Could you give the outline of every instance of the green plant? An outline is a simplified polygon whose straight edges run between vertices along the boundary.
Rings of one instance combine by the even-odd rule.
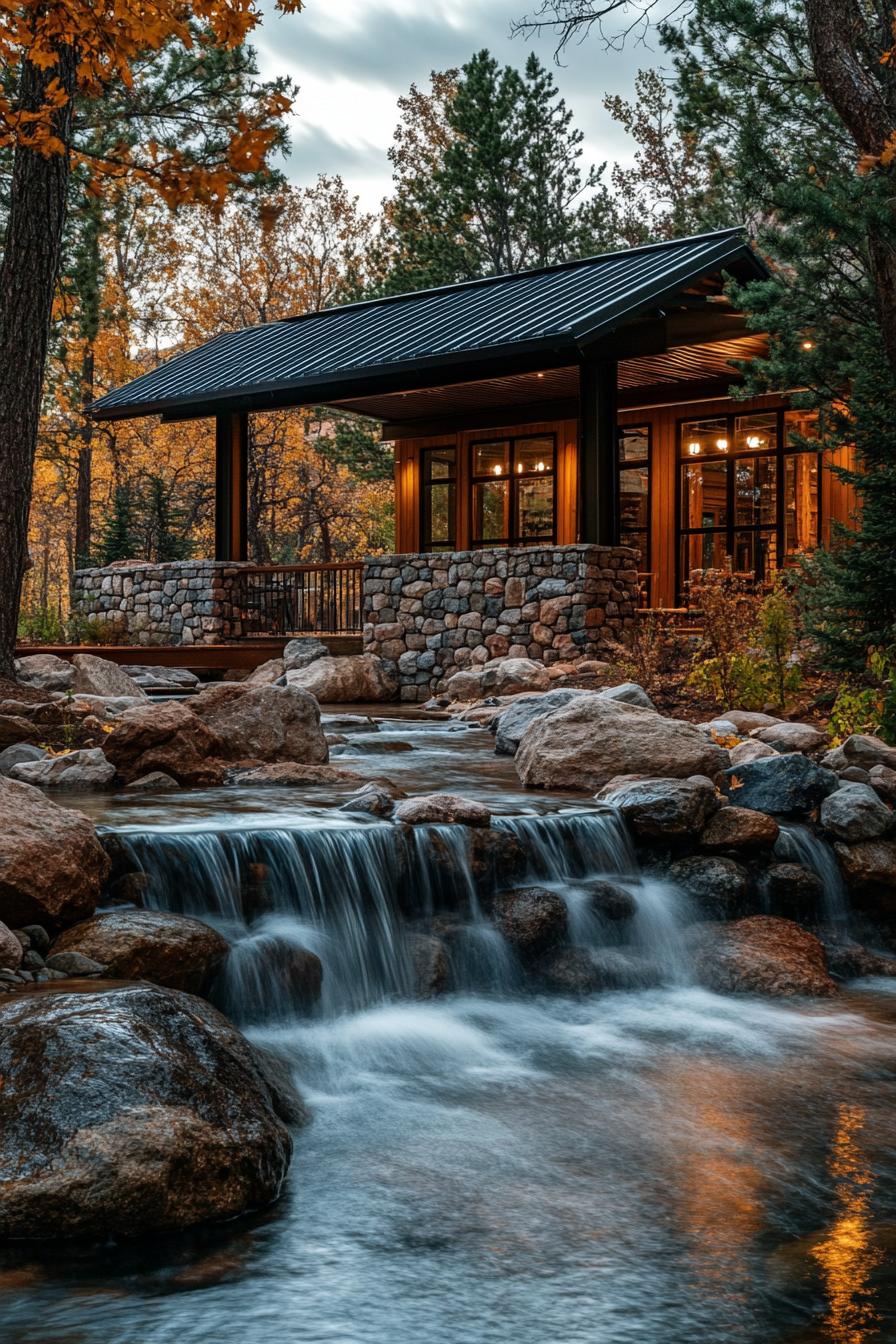
[[[19,616],[17,632],[19,640],[29,643],[46,644],[56,644],[65,642],[65,634],[63,622],[58,609],[47,606],[42,606],[31,611],[23,611]]]
[[[866,733],[879,736],[889,743],[896,743],[896,646],[871,650],[868,656],[864,679],[849,678],[841,685],[831,710],[828,732],[837,743],[855,733]]]
[[[756,621],[759,599],[755,592],[739,577],[724,571],[708,570],[690,584],[691,605],[699,609],[702,620],[702,632],[700,644],[694,656],[694,664],[689,683],[701,689],[724,708],[747,707],[743,702],[745,697],[754,698],[749,652],[750,636]]]
[[[767,698],[780,708],[785,706],[788,694],[798,689],[802,681],[801,670],[793,661],[799,629],[796,606],[785,576],[780,573],[771,589],[762,600],[759,606],[755,630],[755,639],[762,657],[759,671],[767,691]]]
[[[704,698],[721,708],[735,709],[760,710],[768,699],[768,687],[760,664],[748,651],[725,659],[704,657],[696,661],[687,683]]]

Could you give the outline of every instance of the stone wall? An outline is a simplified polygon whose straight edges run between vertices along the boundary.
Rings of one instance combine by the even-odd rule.
[[[88,620],[114,624],[119,633],[118,641],[147,645],[213,644],[242,635],[242,626],[235,581],[244,566],[230,562],[198,560],[159,564],[120,562],[103,568],[87,569],[75,572],[73,593],[75,609]]]
[[[417,555],[392,555],[366,560],[364,571],[364,648],[396,667],[402,701],[425,701],[458,669],[480,665],[497,656],[529,657],[548,664],[600,657],[607,639],[621,641],[635,621],[638,552],[630,548],[575,545],[528,549],[512,548]]]

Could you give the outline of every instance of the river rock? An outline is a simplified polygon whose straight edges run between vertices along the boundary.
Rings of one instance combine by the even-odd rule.
[[[345,784],[360,780],[360,775],[331,765],[310,764],[288,761],[230,770],[228,777],[228,783],[245,787],[305,787],[310,785]]]
[[[548,889],[534,886],[508,890],[495,896],[493,906],[493,919],[500,932],[521,957],[529,958],[541,955],[566,937],[568,920],[566,904],[557,893]]]
[[[819,766],[802,754],[793,753],[745,763],[728,769],[725,773],[731,798],[735,805],[777,815],[793,815],[810,813],[837,787],[838,781],[835,773]]]
[[[45,653],[40,653],[23,657],[15,662],[15,673],[18,681],[39,690],[50,692],[64,692],[72,688],[75,677],[75,670],[70,661]]]
[[[837,772],[841,782],[856,783],[860,783],[870,785],[871,781],[870,772],[860,767],[854,766],[849,766]]]
[[[489,892],[522,878],[528,863],[527,851],[519,837],[510,831],[499,827],[471,827],[468,832],[469,859],[472,875],[479,891]]]
[[[108,697],[123,696],[145,698],[145,691],[113,661],[91,654],[75,654],[71,660],[75,673],[72,688],[75,693],[83,693]]]
[[[39,760],[23,762],[14,766],[9,772],[10,778],[42,788],[75,791],[101,790],[110,788],[115,777],[116,770],[100,748],[80,749],[58,756],[47,756]]]
[[[870,768],[868,781],[878,795],[888,801],[896,803],[896,770],[883,765],[877,765]]]
[[[573,996],[592,994],[604,987],[604,981],[592,957],[586,949],[581,947],[564,947],[550,952],[538,968],[539,975],[547,989],[553,992]]]
[[[385,702],[395,700],[398,692],[397,677],[378,656],[370,654],[317,657],[307,665],[286,670],[287,685],[310,693],[318,702],[323,704]]]
[[[266,661],[253,670],[241,684],[245,686],[258,686],[275,684],[283,678],[285,673],[285,665],[282,657]]]
[[[46,750],[33,744],[19,743],[4,749],[0,754],[0,776],[9,777],[13,768],[20,764],[36,762],[44,759],[47,755]]]
[[[814,726],[808,724],[795,722],[782,722],[771,726],[754,730],[757,739],[770,745],[777,751],[781,753],[797,752],[808,753],[816,750],[823,746],[827,740],[826,735]]]
[[[382,818],[386,818],[392,815],[395,804],[393,796],[388,789],[375,783],[368,783],[353,793],[340,809],[344,811],[361,813]]]
[[[489,726],[495,730],[495,750],[497,754],[512,756],[516,754],[523,733],[534,720],[558,709],[581,697],[595,694],[596,692],[573,688],[558,688],[542,693],[522,694],[512,700],[507,708],[497,713]]]
[[[823,945],[815,936],[792,921],[771,916],[757,915],[729,924],[698,925],[689,935],[696,979],[708,988],[721,993],[747,993],[778,997],[806,996],[829,997],[837,993],[837,988],[828,971]]]
[[[821,805],[819,819],[823,828],[838,839],[848,842],[877,839],[888,831],[893,821],[893,813],[872,788],[865,784],[851,783],[842,786],[825,798]]]
[[[409,825],[432,824],[459,824],[475,827],[488,827],[491,823],[491,812],[485,804],[450,793],[432,793],[404,799],[397,804],[394,815],[396,821]]]
[[[835,843],[835,850],[844,877],[850,885],[859,888],[880,888],[888,890],[896,890],[896,841],[878,839],[861,841],[855,844]]]
[[[39,790],[25,784],[0,777],[0,917],[13,929],[33,923],[57,930],[92,915],[109,869],[109,860],[90,821],[78,812],[57,805]]]
[[[43,735],[40,727],[26,718],[19,715],[0,714],[0,750],[23,743],[37,743]]]
[[[154,691],[160,693],[189,693],[195,690],[200,683],[199,677],[187,668],[144,665],[122,665],[120,670],[144,692]]]
[[[58,985],[10,997],[0,1004],[0,1191],[0,1233],[5,1239],[132,1236],[224,1220],[267,1205],[277,1198],[291,1158],[291,1136],[279,1117],[283,1102],[247,1041],[222,1015],[198,998],[145,984],[113,986],[92,983],[78,992]]]
[[[772,746],[756,739],[748,739],[737,744],[729,749],[729,757],[731,765],[739,765],[756,760],[774,757],[779,754]]]
[[[637,903],[629,891],[605,879],[595,879],[586,884],[589,902],[593,911],[601,917],[612,922],[619,922],[632,918],[637,910]]]
[[[447,951],[444,941],[436,935],[413,931],[407,935],[407,946],[411,969],[414,997],[420,999],[429,999],[445,992],[450,981],[450,965]]]
[[[11,930],[0,921],[0,969],[14,971],[18,969],[22,962],[25,951],[23,941]]]
[[[147,704],[129,709],[119,716],[104,745],[106,754],[126,783],[156,771],[162,771],[184,785],[214,785],[223,781],[224,767],[220,759],[224,752],[224,744],[215,732],[183,702],[167,701]]]
[[[81,951],[73,949],[68,950],[63,949],[56,952],[51,952],[46,961],[47,968],[58,974],[68,978],[75,977],[88,977],[97,978],[105,973],[106,969],[104,965]]]
[[[326,643],[315,637],[310,636],[293,638],[285,645],[282,657],[285,671],[302,669],[323,658],[331,656],[330,650]]]
[[[271,1003],[269,981],[280,990],[280,1001],[286,1008],[289,1017],[296,1011],[306,1012],[319,1002],[322,990],[324,969],[320,958],[308,948],[287,939],[274,936],[266,943],[264,964],[258,1001],[254,1006],[260,1020],[269,1015]]]
[[[723,853],[729,851],[759,851],[772,848],[778,839],[780,828],[774,818],[764,813],[743,807],[730,805],[720,808],[709,820],[699,838],[699,849],[712,853]]]
[[[720,806],[716,791],[709,779],[648,778],[644,779],[622,776],[613,780],[596,794],[596,799],[618,809],[636,835],[650,837],[675,837],[695,835],[701,830],[707,819]]]
[[[609,700],[593,693],[532,722],[523,734],[516,756],[516,770],[526,787],[595,791],[619,775],[637,775],[652,778],[685,778],[697,774],[713,778],[723,772],[728,762],[728,754],[691,724],[666,718],[652,711]]]
[[[525,658],[504,658],[492,661],[477,670],[462,670],[455,673],[446,684],[445,692],[451,700],[469,701],[492,695],[516,695],[524,692],[547,691],[550,686],[550,675],[544,664]]]
[[[830,769],[838,771],[848,766],[858,766],[870,771],[876,766],[883,766],[896,771],[896,747],[890,746],[878,737],[867,734],[852,734],[843,743],[826,754],[822,759],[822,764]]]
[[[824,900],[824,886],[819,876],[799,863],[789,862],[771,864],[759,878],[759,888],[764,907],[768,912],[799,921],[813,921],[817,919]]]
[[[132,781],[125,786],[127,790],[133,792],[157,792],[177,790],[181,787],[175,779],[164,771],[153,771]]]
[[[321,725],[319,705],[313,696],[294,686],[240,686],[229,687],[216,696],[215,688],[200,693],[191,703],[194,711],[223,743],[221,754],[227,759],[282,763],[323,764],[328,761],[329,751]]]
[[[839,979],[851,979],[867,977],[896,977],[896,958],[883,955],[848,939],[835,939],[822,936],[830,974]]]
[[[121,909],[99,914],[66,930],[52,945],[53,954],[76,951],[104,965],[111,979],[144,979],[165,987],[197,994],[205,994],[228,951],[228,943],[216,930],[198,920],[161,911]]]
[[[751,887],[749,873],[739,862],[726,857],[691,856],[673,862],[667,871],[668,880],[697,901],[704,914],[712,918],[727,919],[745,912]]]
[[[617,685],[603,688],[595,693],[604,698],[656,711],[656,707],[647,692],[638,684],[634,682],[627,682]]]
[[[733,724],[738,733],[749,734],[757,730],[775,726],[783,722],[778,718],[761,712],[734,709],[723,712],[719,717]]]

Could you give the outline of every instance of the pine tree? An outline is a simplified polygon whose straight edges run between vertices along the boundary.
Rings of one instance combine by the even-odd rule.
[[[96,563],[102,566],[137,557],[140,550],[139,539],[138,508],[134,490],[130,482],[125,481],[115,486],[113,493],[109,515],[102,529]]]
[[[193,548],[188,532],[189,520],[187,511],[175,501],[171,484],[158,474],[150,474],[146,479],[139,503],[140,522],[147,542],[143,550],[148,559],[160,563],[189,559]]]

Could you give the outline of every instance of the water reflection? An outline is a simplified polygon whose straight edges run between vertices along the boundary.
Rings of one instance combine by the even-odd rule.
[[[828,1310],[823,1323],[826,1337],[836,1344],[864,1344],[879,1336],[880,1315],[877,1309],[875,1289],[871,1281],[874,1270],[882,1263],[883,1254],[876,1245],[871,1210],[875,1181],[873,1169],[862,1143],[867,1118],[865,1107],[854,1103],[840,1103],[836,1128],[828,1165],[834,1184],[837,1216],[823,1240],[811,1252],[820,1269],[828,1303]]]

